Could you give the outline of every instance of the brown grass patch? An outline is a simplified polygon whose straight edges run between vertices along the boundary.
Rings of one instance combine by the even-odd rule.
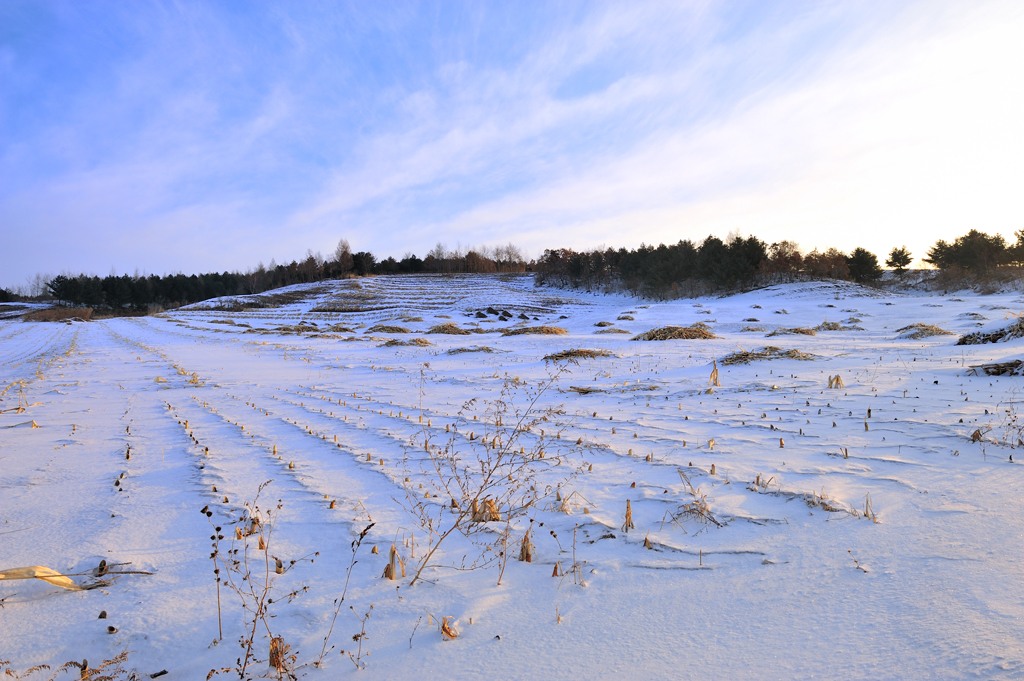
[[[482,352],[487,353],[495,353],[494,349],[488,346],[474,346],[470,347],[455,348],[448,350],[446,354],[450,355],[454,355],[466,353]]]
[[[930,337],[946,335],[953,335],[952,333],[934,325],[929,325],[921,323],[916,323],[897,329],[898,338],[916,340]]]
[[[656,328],[633,337],[632,340],[653,341],[661,341],[681,339],[686,340],[692,340],[699,339],[703,340],[720,338],[712,333],[705,324],[698,322],[688,327],[670,326]]]
[[[1024,319],[1018,319],[1008,326],[989,332],[976,332],[967,334],[963,336],[957,341],[956,345],[971,345],[1000,342],[1001,341],[1024,337]]]
[[[730,365],[747,364],[753,361],[757,361],[779,359],[792,359],[804,361],[808,361],[818,358],[814,355],[795,350],[796,349],[785,350],[772,346],[767,346],[757,351],[739,351],[731,354],[722,359],[721,363],[726,366]]]
[[[470,331],[461,328],[454,323],[449,322],[433,326],[427,333],[430,334],[465,335],[470,335]]]
[[[614,326],[613,322],[604,321],[600,321],[595,324],[595,326],[600,327],[607,327]]]
[[[93,308],[72,308],[54,307],[31,312],[24,315],[24,320],[34,322],[56,322],[72,320],[88,321],[92,318],[93,312]]]
[[[378,347],[387,347],[410,346],[426,347],[432,345],[432,343],[424,338],[417,338],[409,340],[390,339]]]
[[[404,327],[379,324],[368,329],[367,333],[377,333],[400,334],[404,334],[411,333],[410,329]]]
[[[615,356],[610,352],[605,350],[585,349],[570,349],[561,352],[548,355],[544,357],[545,361],[573,360],[576,359],[594,359],[600,357],[608,357]]]
[[[624,334],[628,335],[632,333],[626,329],[614,328],[609,328],[607,329],[603,329],[593,332],[596,334]]]
[[[816,332],[813,328],[801,327],[787,328],[781,327],[776,329],[767,335],[769,337],[783,335],[800,335],[815,336]]]
[[[740,330],[743,332],[764,332],[766,329],[762,327],[747,326]]]
[[[515,329],[507,329],[502,331],[502,336],[527,335],[565,335],[568,333],[566,329],[560,327],[546,326],[526,327]]]

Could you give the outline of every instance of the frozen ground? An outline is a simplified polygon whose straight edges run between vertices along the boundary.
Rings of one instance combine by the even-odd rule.
[[[270,625],[297,653],[297,675],[312,678],[712,678],[1022,678],[1022,469],[1010,461],[1016,412],[1021,378],[966,375],[969,365],[1017,358],[1023,341],[956,347],[958,337],[1024,309],[1019,295],[898,296],[835,284],[793,284],[726,298],[659,303],[533,287],[531,278],[382,278],[293,288],[262,296],[266,307],[244,311],[185,309],[157,317],[64,324],[0,323],[0,445],[0,570],[37,564],[76,574],[107,560],[154,574],[124,576],[98,590],[71,592],[38,580],[0,581],[0,658],[18,669],[85,658],[96,662],[130,649],[129,666],[170,679],[203,679],[210,669],[234,666],[244,622],[237,595],[221,589],[224,635],[220,643],[209,521],[230,527],[262,482],[272,480],[262,499],[282,503],[269,554],[297,563],[278,579]],[[456,532],[444,540],[417,585],[408,582],[435,540],[406,508],[416,503],[445,530],[454,514],[422,442],[427,435],[432,447],[450,445],[474,467],[513,440],[525,449],[532,501],[510,527],[513,554],[532,519],[533,563],[509,560],[499,587],[496,561],[506,521],[472,524],[474,542]],[[519,410],[561,366],[567,368],[533,408],[564,410],[527,432],[515,433],[509,411],[498,426],[492,401],[504,394]],[[720,339],[640,342],[604,329],[643,330],[704,321]],[[322,668],[315,668],[349,564],[351,542],[371,521]],[[725,355],[770,345],[815,356],[722,366]],[[612,356],[555,363],[543,357],[572,347],[608,350]],[[955,335],[899,339],[897,329],[916,322],[939,325]],[[407,565],[406,579],[381,579],[392,541]],[[501,335],[498,330],[543,324],[564,327],[568,335]],[[815,327],[828,320],[846,329],[765,337],[776,328]],[[431,325],[448,322],[488,332],[469,335],[426,334]],[[359,673],[349,656],[369,605]],[[444,641],[436,620],[453,616],[459,638]],[[719,360],[721,386],[707,393],[713,359]],[[385,340],[417,338],[431,345],[384,346]],[[411,334],[369,330],[381,322],[408,328]],[[269,642],[261,628],[255,646],[265,661]],[[628,499],[636,529],[621,531]],[[828,378],[839,374],[845,387],[828,390]],[[495,352],[447,353],[483,345]],[[878,521],[863,517],[867,496]],[[234,307],[212,300],[193,308]],[[466,570],[480,556],[492,566]],[[487,307],[513,315],[499,322]]]

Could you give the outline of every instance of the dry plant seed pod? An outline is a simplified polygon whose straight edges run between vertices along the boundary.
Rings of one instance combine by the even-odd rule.
[[[241,540],[244,538],[242,532],[240,528],[236,526],[235,529],[235,536],[236,540]]]
[[[553,569],[552,576],[553,577],[558,577],[562,576],[559,567],[560,567],[558,562],[556,562]]]
[[[710,475],[716,475],[716,469],[715,464],[712,464],[710,471]]]
[[[371,553],[375,555],[379,554],[378,548],[375,544],[372,548]]]
[[[284,568],[282,560],[278,558],[275,558],[275,574],[283,574]]]
[[[334,500],[332,499],[329,506],[330,509],[335,509],[336,507],[336,500]]]
[[[259,536],[258,541],[258,550],[266,550],[266,547],[265,542],[263,536]]]
[[[779,444],[780,448],[784,448],[785,446],[783,438],[780,438],[779,440]]]
[[[630,486],[631,488],[635,488],[636,486],[636,481],[632,482]]]

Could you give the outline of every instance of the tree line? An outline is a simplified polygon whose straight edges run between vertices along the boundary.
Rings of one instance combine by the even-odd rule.
[[[32,296],[0,288],[0,301],[51,298],[61,304],[142,311],[156,306],[173,307],[227,295],[254,294],[289,285],[376,274],[534,272],[538,282],[573,288],[621,288],[640,296],[657,298],[691,296],[806,279],[836,279],[872,284],[884,273],[875,253],[859,247],[848,254],[834,248],[803,253],[792,240],[769,244],[755,237],[732,236],[724,240],[710,236],[699,243],[684,239],[673,245],[582,251],[564,248],[545,250],[539,260],[528,262],[516,245],[451,249],[439,242],[423,259],[409,252],[398,261],[393,257],[379,260],[369,251],[353,252],[344,238],[327,258],[310,250],[302,260],[253,268],[247,271],[165,276],[62,274],[45,280],[45,290]],[[990,277],[1024,265],[1024,229],[1015,233],[1016,243],[1010,244],[1001,236],[973,230],[949,243],[939,239],[922,260],[942,272],[962,277]],[[903,246],[893,248],[884,264],[901,276],[912,261],[912,254]]]
[[[186,275],[182,274],[140,276],[111,274],[105,277],[83,274],[62,274],[45,281],[45,290],[28,296],[0,288],[0,302],[49,297],[64,305],[142,311],[157,307],[169,308],[227,295],[254,294],[290,285],[356,276],[423,273],[480,273],[525,272],[529,266],[519,248],[510,243],[504,246],[450,249],[440,242],[422,259],[409,252],[400,260],[391,257],[379,261],[368,251],[352,252],[347,240],[342,239],[333,253],[327,257],[309,250],[303,259],[279,265],[272,260],[269,267],[262,264],[245,272],[229,272]]]

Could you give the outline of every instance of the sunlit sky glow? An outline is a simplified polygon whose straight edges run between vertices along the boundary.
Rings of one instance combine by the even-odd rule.
[[[231,270],[301,257],[308,248],[330,253],[340,237],[379,256],[424,253],[440,240],[450,246],[515,242],[533,257],[546,247],[638,246],[740,232],[771,241],[793,239],[803,248],[864,246],[882,256],[904,243],[919,257],[939,238],[952,239],[974,227],[1008,237],[1024,226],[1024,2],[682,2],[324,3],[52,2],[5,0],[0,9],[0,285],[17,285],[36,272],[186,272]]]

